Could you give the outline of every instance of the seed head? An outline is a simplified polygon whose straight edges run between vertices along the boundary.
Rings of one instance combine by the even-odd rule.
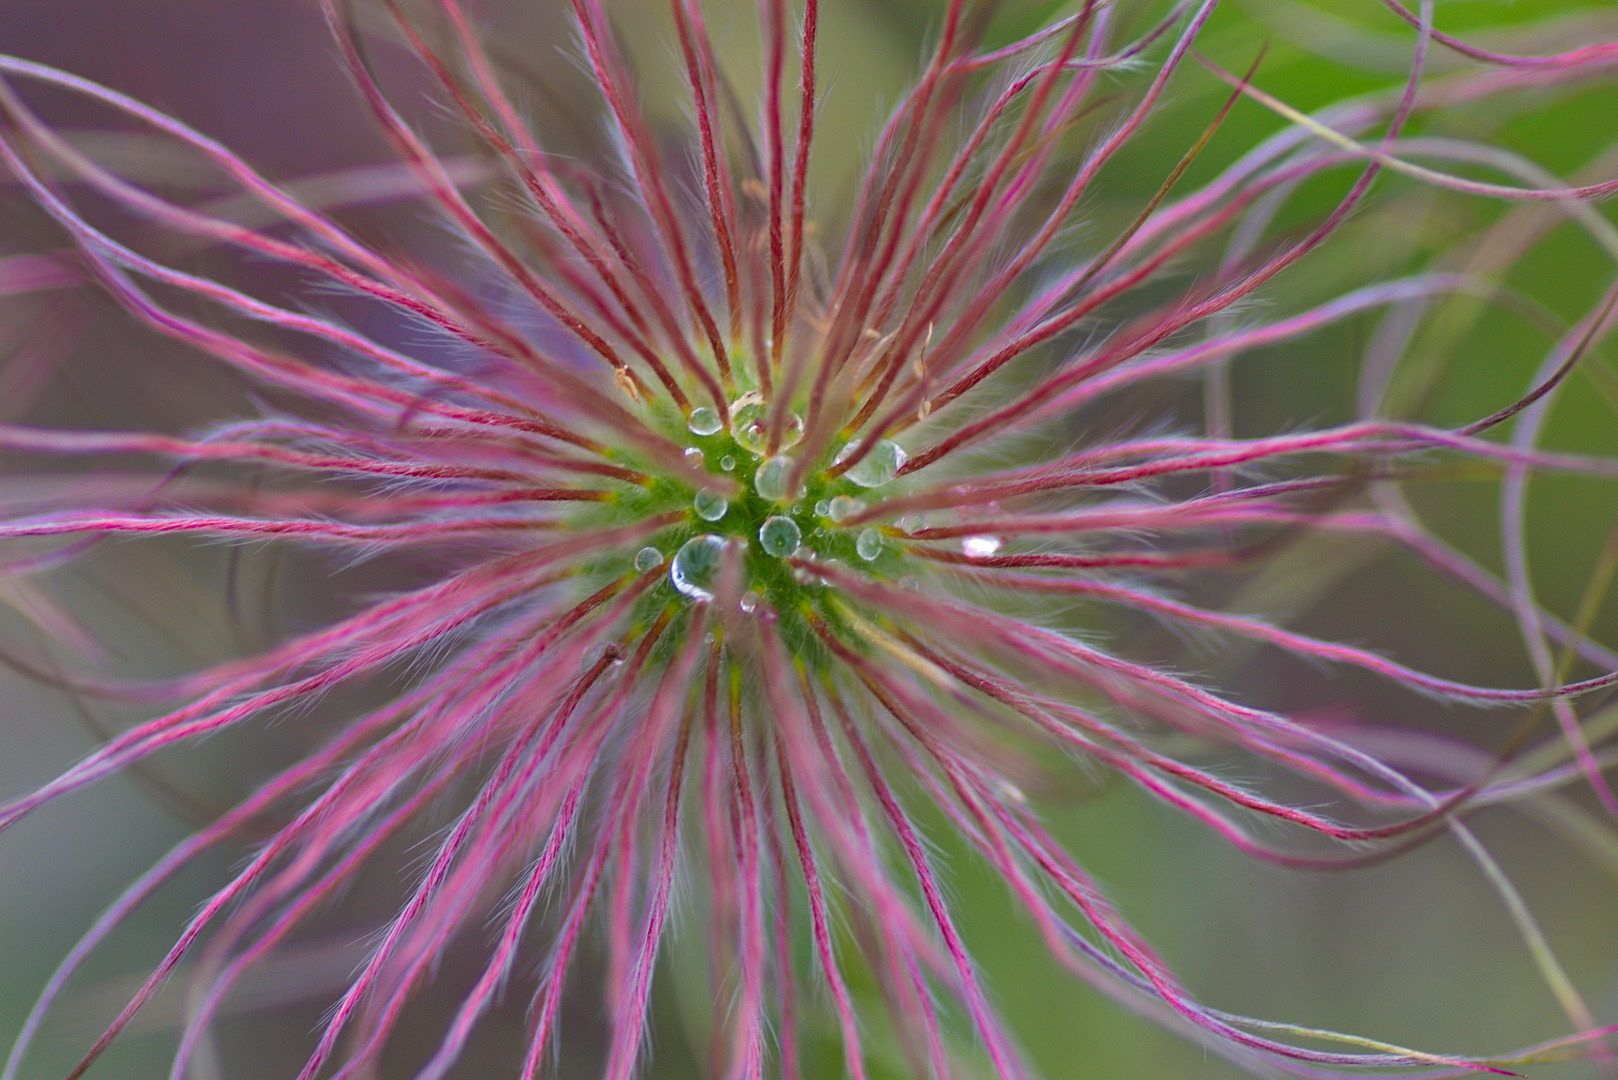
[[[1263,63],[1240,75],[1200,62],[1227,85],[1180,161],[1114,223],[1087,204],[1192,70],[1215,0],[1187,0],[1157,15],[1098,0],[1014,41],[993,40],[989,7],[949,0],[936,10],[935,45],[876,137],[845,217],[809,198],[822,68],[819,0],[758,2],[762,86],[742,93],[721,65],[699,0],[669,0],[691,125],[671,132],[649,118],[601,0],[571,0],[580,58],[594,97],[565,107],[608,129],[612,147],[562,155],[532,132],[503,69],[459,0],[365,8],[321,0],[338,54],[417,197],[452,229],[459,264],[360,234],[178,119],[66,71],[0,56],[0,157],[72,250],[49,266],[112,297],[133,321],[234,371],[260,403],[192,434],[0,426],[6,452],[83,462],[85,481],[0,504],[7,569],[20,588],[122,536],[292,545],[336,564],[379,561],[410,582],[233,660],[161,682],[66,674],[59,685],[140,706],[144,716],[48,783],[0,808],[0,827],[172,746],[369,689],[315,745],[180,843],[108,908],[43,990],[0,1079],[15,1080],[47,1012],[88,957],[158,889],[209,850],[247,842],[250,857],[203,905],[71,1076],[85,1071],[185,962],[190,990],[172,1076],[187,1074],[230,993],[401,839],[437,821],[406,892],[325,1014],[298,1078],[370,1076],[458,934],[493,927],[479,970],[414,1075],[446,1076],[508,984],[528,997],[526,1043],[505,1074],[545,1072],[570,973],[595,973],[609,1020],[600,1073],[625,1080],[641,1066],[654,969],[677,911],[691,911],[711,958],[709,1071],[725,1078],[802,1077],[805,1032],[832,1030],[848,1077],[1030,1074],[961,928],[934,840],[947,833],[994,872],[1062,966],[1256,1072],[1325,1076],[1362,1068],[1448,1076],[1505,1065],[1236,1016],[1192,995],[1044,823],[1047,778],[1090,770],[1124,779],[1247,855],[1291,868],[1353,867],[1448,831],[1498,882],[1531,945],[1544,939],[1458,812],[1578,777],[1618,815],[1582,702],[1618,683],[1618,656],[1537,607],[1508,526],[1504,581],[1475,566],[1420,523],[1402,491],[1465,468],[1501,475],[1508,504],[1532,472],[1618,478],[1614,458],[1538,449],[1546,409],[1612,326],[1617,287],[1555,339],[1528,394],[1464,426],[1406,421],[1403,343],[1438,301],[1487,291],[1489,246],[1400,275],[1340,258],[1357,214],[1400,192],[1553,207],[1607,237],[1588,207],[1618,180],[1567,186],[1499,151],[1408,130],[1450,108],[1612,75],[1618,44],[1523,57],[1484,51],[1437,31],[1430,0],[1408,12],[1401,83],[1306,115],[1263,91]],[[1402,545],[1517,615],[1541,681],[1525,688],[1478,687],[1215,604],[1213,596],[1325,535]],[[1429,756],[1370,724],[1327,723],[1269,708],[1138,656],[1102,632],[1133,616],[1373,676],[1402,689],[1513,716],[1499,752]],[[1353,417],[1331,426],[1236,438],[1228,393],[1232,358],[1382,313]],[[39,87],[85,99],[203,159],[277,222],[259,229],[118,174],[41,119]],[[383,89],[371,54],[389,36],[407,47],[478,148],[469,160],[436,151]],[[181,242],[288,267],[367,314],[345,322],[172,257]],[[1199,187],[1186,181],[1235,108],[1288,121]],[[1194,375],[1208,387],[1200,419],[1140,425],[1111,404]],[[1602,1028],[1546,950],[1538,957],[1577,1034],[1524,1054],[1601,1053]],[[1274,224],[1298,187],[1346,177],[1334,204],[1299,227]],[[1331,290],[1300,307],[1282,286],[1311,269]],[[1542,713],[1562,729],[1519,766]],[[1226,759],[1275,780],[1247,787],[1227,778]],[[1436,53],[1467,60],[1459,75],[1430,76]],[[1501,183],[1449,172],[1478,162],[1507,174]]]

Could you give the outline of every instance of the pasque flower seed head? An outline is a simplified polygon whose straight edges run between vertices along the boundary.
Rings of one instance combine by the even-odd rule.
[[[1191,68],[1215,0],[1134,6],[1091,0],[1015,40],[990,43],[990,4],[936,4],[933,48],[876,136],[844,224],[818,229],[809,183],[825,69],[818,0],[758,0],[762,85],[740,91],[718,56],[699,0],[669,0],[691,126],[675,133],[649,119],[602,0],[571,0],[580,56],[595,98],[569,105],[611,133],[595,158],[543,146],[461,0],[381,0],[365,23],[341,0],[321,0],[338,56],[422,199],[456,235],[461,273],[364,237],[177,118],[69,72],[0,57],[0,156],[75,254],[61,264],[114,299],[134,322],[223,364],[274,403],[194,433],[0,426],[8,455],[71,459],[105,481],[0,505],[7,571],[18,578],[64,569],[103,540],[177,534],[409,564],[428,578],[237,659],[157,684],[71,676],[71,686],[145,706],[148,715],[0,813],[0,828],[161,751],[362,685],[390,691],[182,842],[116,900],[52,977],[9,1057],[3,1080],[18,1080],[43,1019],[88,955],[165,883],[212,849],[259,837],[84,1057],[88,1068],[185,962],[191,989],[172,1074],[183,1077],[229,994],[399,837],[437,820],[405,894],[324,1016],[298,1078],[370,1075],[453,939],[472,925],[494,927],[480,966],[415,1076],[446,1076],[508,983],[528,999],[526,1044],[503,1075],[544,1073],[570,972],[597,968],[609,1027],[601,1073],[625,1080],[642,1064],[653,974],[677,910],[691,911],[711,956],[713,1075],[802,1077],[805,1031],[833,1032],[847,1077],[1031,1074],[961,928],[929,830],[945,828],[995,872],[1061,965],[1254,1070],[1315,1076],[1368,1067],[1448,1076],[1498,1065],[1235,1016],[1194,997],[1045,825],[1032,776],[1087,768],[1117,775],[1251,857],[1289,866],[1352,865],[1445,830],[1474,851],[1457,809],[1522,796],[1560,768],[1616,808],[1574,703],[1618,682],[1613,655],[1442,545],[1393,492],[1446,465],[1618,479],[1618,460],[1536,449],[1532,425],[1614,321],[1611,295],[1558,337],[1529,395],[1463,427],[1386,419],[1391,375],[1367,361],[1360,417],[1334,426],[1236,438],[1211,395],[1201,430],[1099,423],[1106,401],[1194,375],[1220,387],[1231,358],[1386,310],[1393,328],[1437,299],[1481,289],[1465,267],[1362,275],[1298,310],[1257,306],[1275,283],[1312,270],[1393,177],[1436,193],[1575,209],[1618,186],[1566,187],[1531,169],[1491,182],[1458,173],[1507,156],[1409,129],[1447,107],[1611,75],[1618,44],[1526,57],[1484,51],[1437,31],[1430,0],[1407,12],[1407,73],[1399,87],[1304,114],[1263,92],[1263,63],[1231,84],[1182,161],[1117,222],[1075,233],[1104,170],[1139,140]],[[1186,583],[1242,574],[1301,537],[1327,533],[1400,543],[1519,614],[1537,659],[1559,646],[1590,669],[1576,678],[1541,664],[1542,686],[1497,690],[1431,675],[1369,648],[1329,641],[1187,598]],[[1345,731],[1268,709],[1105,644],[1069,606],[1080,601],[1366,673],[1437,698],[1554,715],[1572,761],[1446,777]],[[64,93],[90,101],[206,160],[278,222],[258,229],[115,172],[40,117]],[[378,82],[369,37],[384,25],[409,47],[489,167],[470,183],[431,145]],[[197,270],[152,235],[253,255],[374,308],[376,332]],[[1195,187],[1194,163],[1235,107],[1279,113],[1289,124]],[[1304,226],[1271,227],[1294,190],[1315,178],[1343,179],[1336,204]],[[1580,1033],[1555,1052],[1595,1052],[1600,1022],[1543,961]],[[1284,782],[1243,786],[1207,757],[1221,747]],[[1466,58],[1460,75],[1429,76],[1435,53]],[[599,926],[602,956],[580,946]]]

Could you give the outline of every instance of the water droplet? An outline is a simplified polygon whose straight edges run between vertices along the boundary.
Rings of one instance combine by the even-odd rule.
[[[755,489],[762,498],[771,501],[787,501],[793,493],[789,493],[788,486],[795,464],[791,458],[785,455],[778,455],[769,459],[759,466],[755,473],[754,480]]]
[[[863,510],[864,506],[863,501],[849,496],[839,495],[830,500],[828,507],[828,516],[835,522],[839,523]]]
[[[722,426],[722,419],[716,409],[704,406],[692,410],[688,418],[688,429],[694,434],[700,436],[707,436],[718,432]]]
[[[736,466],[736,459],[730,455],[726,455],[721,458],[719,463],[722,470],[728,472],[733,471]]]
[[[860,558],[866,561],[873,561],[881,554],[884,544],[882,534],[875,528],[867,528],[860,533],[856,541],[856,552]]]
[[[797,550],[801,540],[801,532],[798,525],[788,517],[778,515],[767,518],[758,532],[760,543],[766,554],[777,557],[783,557]]]
[[[1018,805],[1027,805],[1029,800],[1020,787],[1008,780],[1002,778],[995,781],[995,785],[1004,799]]]
[[[683,455],[689,462],[699,465],[703,463],[704,456],[702,451],[695,447],[690,447],[683,450]]]
[[[986,536],[972,536],[963,538],[962,543],[963,552],[969,557],[980,558],[986,558],[995,554],[1003,544],[998,537]]]
[[[711,600],[713,595],[711,588],[719,567],[724,539],[710,533],[694,537],[685,543],[675,555],[670,564],[670,581],[679,593],[699,600]]]
[[[900,588],[908,590],[915,590],[919,588],[919,583],[916,577],[912,575],[904,575],[897,581]]]
[[[731,405],[731,420],[732,430],[739,444],[757,454],[766,451],[772,407],[755,390],[740,397]],[[788,411],[783,418],[779,449],[787,449],[799,442],[803,433],[803,421],[797,414]]]
[[[730,407],[731,430],[739,444],[755,452],[760,450],[763,442],[762,431],[762,420],[768,410],[763,397],[758,391],[748,391],[733,401]]]
[[[662,564],[663,560],[663,555],[656,547],[648,546],[639,550],[635,556],[633,565],[636,571],[645,573]]]
[[[707,521],[717,521],[724,517],[728,509],[728,501],[721,495],[715,492],[703,490],[696,493],[693,502],[694,508],[698,516]]]
[[[750,614],[756,610],[761,600],[760,594],[752,590],[747,590],[739,599],[738,606],[743,613]]]
[[[815,505],[814,510],[816,514],[823,517],[829,515],[830,511],[830,505],[828,501],[824,500],[820,500]]]
[[[907,459],[905,451],[894,442],[885,439],[877,442],[863,458],[844,473],[850,481],[862,487],[873,488],[882,486],[893,480]],[[834,463],[840,463],[853,455],[864,440],[855,440],[844,447],[838,454]]]

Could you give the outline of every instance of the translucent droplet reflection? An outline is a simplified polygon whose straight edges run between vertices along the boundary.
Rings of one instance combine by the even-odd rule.
[[[771,407],[757,392],[751,392],[737,399],[731,408],[732,431],[738,443],[754,453],[762,453],[767,449]],[[787,449],[799,442],[803,433],[803,420],[796,414],[789,411],[783,417],[779,449]]]
[[[776,515],[766,519],[759,531],[759,540],[764,551],[771,556],[784,557],[795,551],[801,542],[801,532],[799,526],[788,517]]]
[[[873,561],[881,554],[884,544],[882,534],[875,528],[867,528],[860,533],[856,541],[856,552],[860,558],[866,561]]]
[[[846,495],[839,495],[830,500],[828,507],[828,515],[832,521],[840,523],[865,508],[861,500]]]
[[[645,573],[662,564],[663,556],[657,547],[647,546],[639,550],[634,559],[633,565],[637,572]]]
[[[850,481],[862,487],[873,488],[882,486],[893,480],[907,459],[904,450],[892,441],[883,439],[877,442],[859,462],[847,470],[845,474]],[[834,459],[838,464],[851,457],[862,444],[862,439],[847,444]]]
[[[784,501],[790,497],[788,487],[794,465],[793,459],[785,455],[777,455],[762,463],[756,471],[754,479],[755,489],[762,498],[772,501]]]
[[[728,509],[728,501],[720,494],[704,490],[696,493],[693,502],[693,506],[698,516],[707,521],[718,521],[724,517]]]
[[[724,542],[721,537],[705,533],[687,541],[676,554],[670,564],[670,581],[679,593],[700,600],[710,600],[713,596],[711,589],[719,567]]]
[[[722,419],[717,410],[706,406],[693,409],[688,418],[688,429],[694,434],[701,436],[711,435],[719,431],[722,426]]]

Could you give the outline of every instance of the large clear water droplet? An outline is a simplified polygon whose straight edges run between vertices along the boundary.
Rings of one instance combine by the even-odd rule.
[[[735,458],[730,455],[725,455],[719,460],[720,468],[724,471],[729,472],[734,470],[737,463]]]
[[[683,455],[688,462],[694,465],[702,465],[704,462],[704,456],[702,451],[695,447],[688,447],[683,451]]]
[[[718,521],[724,517],[728,509],[728,501],[721,495],[715,492],[703,490],[696,493],[693,502],[694,509],[698,516],[707,521]]]
[[[856,552],[860,558],[866,561],[874,561],[882,552],[884,544],[882,535],[877,528],[867,528],[860,533],[856,541]]]
[[[679,593],[699,600],[710,600],[713,596],[711,589],[720,564],[724,543],[721,537],[710,534],[695,536],[685,543],[675,555],[670,565],[670,581]]]
[[[731,429],[738,443],[754,453],[763,453],[767,448],[772,406],[755,390],[740,397],[731,405]],[[787,449],[799,442],[803,433],[803,420],[796,414],[789,411],[783,418],[779,449]]]
[[[766,519],[759,531],[760,543],[766,553],[776,557],[784,557],[794,552],[801,542],[801,532],[799,526],[788,517],[776,515]]]
[[[755,489],[761,498],[771,501],[785,501],[796,493],[789,493],[788,487],[795,464],[791,458],[785,455],[778,455],[769,459],[759,466],[755,473],[754,481]]]
[[[700,436],[707,436],[718,432],[722,426],[722,419],[718,411],[710,407],[703,406],[693,409],[688,418],[688,429],[694,434]]]
[[[964,537],[962,541],[963,553],[970,557],[979,558],[986,558],[994,555],[1002,545],[1002,541],[996,537],[984,535]]]
[[[739,598],[738,607],[743,613],[750,614],[756,610],[761,600],[760,594],[752,590],[748,590]]]
[[[645,573],[662,564],[663,556],[660,550],[655,547],[647,546],[639,550],[634,559],[633,565],[637,572]]]
[[[873,488],[882,486],[893,480],[907,459],[905,451],[894,442],[885,439],[878,441],[858,463],[844,473],[850,481],[862,487]],[[840,463],[854,454],[863,440],[855,440],[844,447],[837,456],[834,463]]]

